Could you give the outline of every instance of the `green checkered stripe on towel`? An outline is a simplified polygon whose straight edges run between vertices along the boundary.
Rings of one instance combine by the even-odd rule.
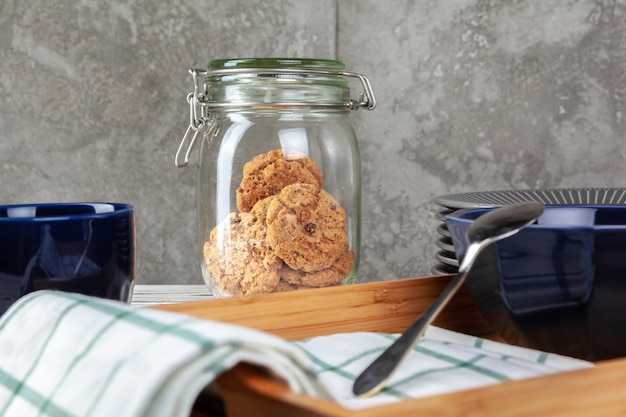
[[[356,333],[317,337],[295,343],[304,351],[315,366],[313,371],[318,379],[326,386],[332,384],[337,402],[354,409],[387,404],[411,398],[418,398],[460,390],[490,385],[509,380],[516,380],[591,366],[588,362],[498,343],[434,327],[430,327],[424,336],[394,374],[388,385],[376,396],[364,399],[356,398],[351,394],[352,384],[361,371],[379,355],[396,339],[397,335],[377,333]]]

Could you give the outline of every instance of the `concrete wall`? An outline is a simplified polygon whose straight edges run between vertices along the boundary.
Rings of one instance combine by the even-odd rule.
[[[362,145],[364,213],[361,282],[429,274],[434,263],[436,226],[434,197],[449,193],[496,189],[623,186],[626,114],[626,6],[623,1],[571,1],[395,0],[391,3],[373,0],[255,0],[154,2],[146,0],[84,1],[3,0],[0,7],[0,203],[91,200],[125,201],[137,206],[138,283],[202,283],[196,260],[195,169],[176,169],[173,158],[188,121],[186,95],[192,85],[186,69],[205,66],[210,59],[227,57],[284,56],[335,58],[344,61],[349,69],[369,76],[379,103],[373,112],[359,111],[352,115]]]

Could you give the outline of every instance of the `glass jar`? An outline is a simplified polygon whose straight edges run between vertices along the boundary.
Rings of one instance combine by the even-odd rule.
[[[209,63],[208,70],[190,70],[194,81],[194,91],[187,96],[190,109],[190,124],[176,154],[176,166],[187,166],[192,149],[199,143],[198,214],[200,264],[204,281],[217,297],[284,291],[352,283],[356,278],[360,253],[361,169],[359,145],[349,116],[350,110],[361,108],[372,110],[375,106],[375,99],[366,76],[345,71],[343,63],[334,60],[258,58],[214,60]],[[349,78],[359,79],[364,90],[358,101],[350,99]]]

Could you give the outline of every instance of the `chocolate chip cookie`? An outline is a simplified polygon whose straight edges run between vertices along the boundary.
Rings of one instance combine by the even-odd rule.
[[[339,257],[335,263],[329,267],[318,271],[310,272],[305,272],[293,269],[286,265],[283,266],[280,272],[280,281],[297,288],[304,286],[309,288],[324,287],[338,285],[347,277],[354,263],[354,252],[346,249]]]
[[[270,246],[279,258],[292,269],[308,272],[318,271],[331,267],[346,250],[348,243],[345,221],[345,212],[336,200],[327,192],[316,185],[298,183],[285,186],[269,205],[266,222],[267,226],[267,240]]]
[[[270,196],[278,194],[285,186],[296,183],[314,184],[318,187],[322,187],[322,174],[315,161],[302,153],[293,151],[284,155],[282,150],[278,149],[264,154],[257,155],[245,164],[243,170],[243,178],[236,192],[237,208],[242,212],[249,212],[256,202]]]
[[[258,213],[232,213],[211,231],[210,238],[204,245],[204,256],[208,271],[219,288],[225,295],[246,295],[260,293],[271,292],[278,283],[280,278],[279,272],[283,264],[282,260],[276,256],[267,244],[264,212],[261,208],[264,218],[259,218]]]

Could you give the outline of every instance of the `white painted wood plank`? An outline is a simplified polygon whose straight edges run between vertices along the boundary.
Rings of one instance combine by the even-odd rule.
[[[213,297],[209,289],[204,285],[135,285],[131,303],[134,306],[143,306],[159,304],[169,304],[212,299]]]

